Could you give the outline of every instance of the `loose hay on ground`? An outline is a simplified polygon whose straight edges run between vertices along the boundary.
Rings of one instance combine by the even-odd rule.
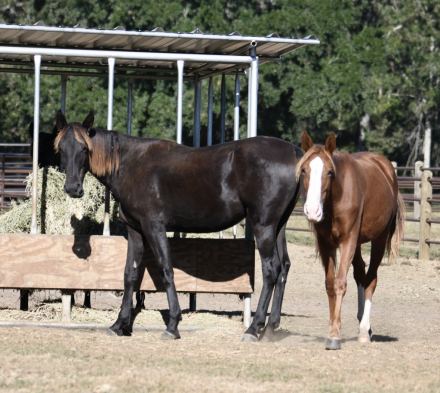
[[[0,321],[7,321],[44,322],[60,322],[62,315],[62,307],[61,303],[43,303],[27,311],[22,311],[9,308],[0,309]],[[182,314],[182,320],[179,326],[195,326],[206,327],[229,328],[237,328],[242,326],[241,322],[236,320],[206,312],[191,312]],[[79,323],[84,323],[105,324],[114,323],[118,316],[119,310],[102,310],[88,309],[76,306],[72,308],[72,322]],[[164,321],[168,316],[168,311],[150,310],[133,310],[134,326],[166,326]]]

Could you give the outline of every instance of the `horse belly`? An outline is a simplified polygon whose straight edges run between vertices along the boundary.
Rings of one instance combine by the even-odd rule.
[[[358,243],[361,244],[373,241],[382,235],[389,225],[392,218],[396,203],[392,194],[392,191],[386,183],[383,187],[377,187],[374,193],[366,193],[361,229]]]
[[[242,204],[238,202],[230,202],[226,204],[218,203],[188,205],[179,211],[174,211],[169,217],[167,225],[167,231],[172,231],[196,233],[204,233],[220,231],[229,228],[238,223],[245,218],[246,214]]]

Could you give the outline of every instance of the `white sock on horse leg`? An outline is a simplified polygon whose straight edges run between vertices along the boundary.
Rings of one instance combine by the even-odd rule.
[[[370,316],[372,303],[370,299],[365,301],[365,306],[363,315],[362,319],[360,323],[360,332],[367,333],[368,333],[371,327],[370,322]]]

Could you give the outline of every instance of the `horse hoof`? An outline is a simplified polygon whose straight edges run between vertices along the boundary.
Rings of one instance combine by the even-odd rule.
[[[160,339],[163,340],[173,340],[180,339],[180,335],[176,334],[178,335],[172,333],[168,331],[166,331],[161,335]]]
[[[371,341],[371,339],[369,335],[368,336],[362,335],[363,336],[358,336],[358,342],[362,344],[369,344]]]
[[[117,336],[117,333],[110,329],[107,329],[106,335],[109,336]]]
[[[255,336],[251,334],[247,334],[245,333],[242,338],[241,342],[258,342],[258,337]]]
[[[327,350],[337,350],[341,349],[341,340],[339,339],[327,338],[326,341],[325,346]]]

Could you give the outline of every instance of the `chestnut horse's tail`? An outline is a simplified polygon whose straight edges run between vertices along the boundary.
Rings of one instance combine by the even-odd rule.
[[[401,241],[404,235],[405,211],[405,205],[402,197],[399,191],[398,193],[396,213],[392,223],[387,241],[386,249],[389,259],[390,264],[394,263],[397,258],[400,246]]]

